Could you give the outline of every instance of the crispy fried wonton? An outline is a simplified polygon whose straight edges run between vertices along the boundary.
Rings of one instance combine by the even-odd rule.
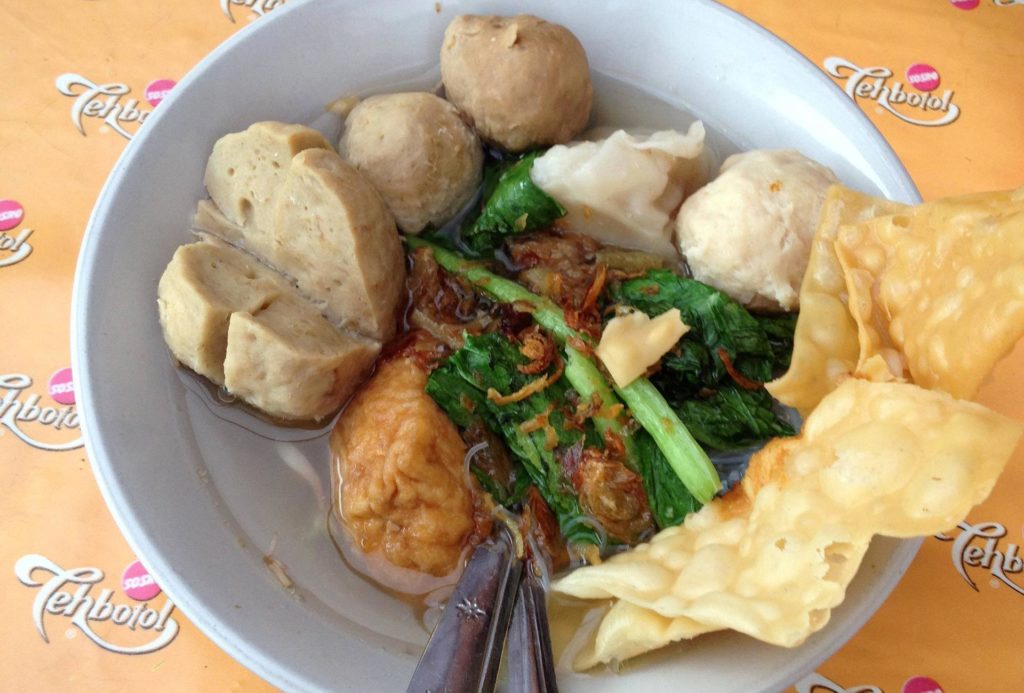
[[[850,375],[876,381],[909,380],[930,389],[938,389],[965,399],[974,395],[987,374],[1024,334],[1024,190],[963,196],[907,208],[835,186],[828,193],[801,291],[801,308],[790,371],[767,387],[775,397],[807,414],[823,396]]]
[[[753,457],[743,483],[688,517],[683,525],[663,530],[650,541],[599,565],[576,570],[554,584],[555,591],[586,599],[617,599],[598,627],[591,643],[573,663],[579,669],[634,656],[677,640],[715,630],[734,629],[775,645],[794,647],[828,622],[832,609],[841,603],[873,535],[900,537],[934,534],[954,525],[988,495],[1016,444],[1024,425],[977,405],[906,383],[876,383],[848,378],[813,411],[798,438],[776,439]]]
[[[555,583],[554,590],[581,598],[614,600],[574,665],[581,669],[634,656],[678,640],[719,629],[734,629],[775,645],[796,646],[829,621],[831,610],[841,602],[874,534],[899,537],[934,534],[952,527],[987,496],[1017,444],[1024,425],[962,399],[973,396],[997,361],[1024,335],[1024,190],[965,196],[910,208],[834,186],[827,195],[801,290],[800,309],[790,370],[768,386],[772,394],[807,417],[800,437],[774,440],[753,457],[742,485],[651,540],[600,565],[579,569]]]

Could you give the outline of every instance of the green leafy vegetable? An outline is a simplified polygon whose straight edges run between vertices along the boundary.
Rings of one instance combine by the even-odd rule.
[[[457,425],[465,428],[478,416],[494,431],[500,433],[516,459],[522,463],[528,476],[557,518],[564,538],[571,543],[601,545],[601,540],[587,520],[572,489],[565,478],[554,449],[549,449],[546,431],[523,432],[522,424],[545,414],[560,446],[569,446],[583,438],[583,432],[567,428],[559,405],[566,401],[567,385],[560,379],[543,390],[520,401],[498,404],[486,396],[491,388],[503,395],[513,394],[535,377],[522,374],[517,367],[528,362],[512,342],[496,332],[479,336],[465,335],[464,345],[428,377],[426,390]]]
[[[615,289],[615,299],[655,316],[672,308],[678,308],[684,320],[692,329],[662,361],[660,370],[654,379],[657,386],[667,397],[696,440],[705,446],[721,450],[734,449],[776,436],[794,435],[791,426],[776,416],[770,395],[764,389],[746,390],[728,373],[727,358],[739,375],[761,384],[789,366],[796,315],[753,316],[726,294],[697,281],[681,277],[668,270],[655,269],[636,279],[625,281]]]
[[[717,382],[720,376],[713,370],[713,364],[707,347],[693,338],[685,338],[679,341],[675,349],[664,356],[661,363],[662,369],[653,380],[663,392],[670,393],[675,398],[689,396],[710,385]]]
[[[616,389],[629,408],[633,416],[653,439],[671,467],[690,493],[703,503],[708,502],[721,487],[720,479],[705,451],[700,447],[685,425],[677,416],[658,389],[647,378],[638,378],[625,387]],[[672,412],[672,417],[665,416],[665,411]]]
[[[506,487],[494,479],[478,466],[471,465],[471,471],[483,490],[490,494],[496,503],[506,508],[514,506],[523,500],[531,484],[531,478],[525,473],[515,477],[512,484]]]
[[[530,173],[534,161],[541,152],[532,152],[509,166],[500,161],[489,165],[485,171],[482,213],[473,223],[462,230],[462,240],[466,247],[477,254],[489,254],[503,242],[506,236],[545,228],[566,213],[565,209],[532,182]]]
[[[470,428],[479,421],[491,431],[501,431],[501,425],[491,411],[485,393],[468,381],[462,378],[457,369],[449,364],[434,370],[429,377],[425,390],[446,413],[453,422],[463,430]],[[471,470],[484,490],[491,494],[495,501],[504,506],[509,506],[521,500],[529,484],[530,477],[524,473],[515,474],[515,480],[511,486],[507,488],[478,467],[471,465]]]
[[[581,401],[591,401],[596,396],[604,409],[609,409],[619,402],[608,383],[594,362],[573,347],[565,346],[566,359],[564,376],[580,396]],[[618,419],[596,413],[591,417],[598,433],[603,438],[607,431],[624,439],[628,454],[626,464],[631,467],[635,467],[631,436],[626,433]]]
[[[643,277],[625,281],[619,285],[614,294],[616,300],[637,308],[654,317],[672,308],[679,309],[684,322],[692,328],[689,338],[697,340],[708,349],[713,370],[711,381],[719,379],[727,371],[722,356],[722,350],[739,373],[755,382],[766,382],[772,378],[773,353],[767,337],[759,322],[738,303],[724,293],[695,280],[681,277],[666,269],[649,270]]]
[[[670,465],[697,500],[703,503],[708,502],[721,486],[721,481],[705,452],[688,433],[685,426],[657,389],[644,377],[617,391],[635,418],[654,438]],[[572,339],[587,344],[592,340],[566,325],[563,311],[548,299],[536,295],[514,282],[494,274],[478,264],[421,239],[407,237],[406,241],[410,246],[431,248],[438,263],[447,270],[462,275],[496,300],[507,303],[518,302],[531,306],[533,320],[546,329],[562,344]],[[610,387],[597,366],[580,352],[581,368],[566,371],[566,378],[581,394],[593,390],[598,379],[601,391],[610,391]],[[588,384],[581,374],[594,381]]]
[[[773,376],[779,375],[789,368],[793,347],[795,326],[798,316],[796,312],[776,315],[758,315],[754,316],[765,333],[772,353]]]
[[[660,529],[680,524],[688,514],[699,509],[701,505],[688,491],[667,461],[652,437],[644,431],[640,431],[634,437],[636,446],[639,471],[650,508]]]
[[[744,446],[778,436],[792,436],[795,432],[791,426],[777,417],[773,409],[773,399],[764,389],[746,390],[732,384],[725,384],[709,397],[684,400],[678,403],[676,410],[696,439],[706,446],[721,450],[726,450]]]

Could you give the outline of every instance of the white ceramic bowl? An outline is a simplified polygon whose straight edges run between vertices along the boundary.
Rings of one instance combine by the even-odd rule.
[[[176,247],[189,240],[189,215],[201,196],[204,165],[214,140],[264,118],[326,125],[337,131],[338,124],[323,115],[323,105],[336,96],[402,82],[434,83],[442,30],[455,14],[531,12],[568,26],[583,42],[595,71],[629,82],[689,110],[741,148],[795,147],[833,168],[848,185],[909,203],[919,201],[914,185],[889,146],[856,107],[823,73],[776,37],[725,8],[707,1],[444,0],[440,14],[431,0],[292,2],[234,36],[193,69],[141,130],[115,166],[94,211],[80,257],[74,293],[73,361],[88,452],[103,494],[128,541],[182,611],[221,647],[268,681],[289,690],[403,691],[427,636],[406,605],[377,591],[340,561],[324,529],[330,493],[325,439],[313,431],[275,429],[216,401],[209,391],[173,367],[158,326],[155,300],[157,280]],[[621,675],[563,676],[562,691],[765,691],[779,689],[803,676],[846,641],[881,604],[911,561],[919,542],[875,541],[842,607],[823,631],[795,650],[777,649],[733,633],[698,638]],[[284,590],[261,559],[276,538],[275,554],[297,586],[295,595]],[[643,124],[643,111],[630,116]]]

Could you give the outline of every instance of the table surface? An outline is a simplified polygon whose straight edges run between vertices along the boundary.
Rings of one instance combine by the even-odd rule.
[[[0,688],[43,690],[257,691],[271,688],[216,647],[146,579],[104,505],[81,445],[69,372],[69,307],[75,262],[88,216],[109,169],[145,116],[194,63],[230,35],[254,21],[273,21],[273,10],[285,0],[35,0],[0,0],[0,73],[4,83],[0,135],[0,471],[0,567]],[[1024,185],[1024,0],[927,0],[836,2],[809,0],[729,0],[725,3],[774,31],[835,78],[879,128],[903,160],[925,199]],[[1024,691],[1024,669],[1012,653],[1024,637],[1024,563],[1018,555],[1024,535],[1024,511],[1016,491],[1024,484],[1024,453],[1019,449],[992,496],[947,536],[927,538],[916,561],[885,605],[843,649],[795,687],[801,693],[835,691]],[[1008,415],[1024,419],[1024,346],[1018,346],[979,394],[978,401]],[[98,86],[120,95],[121,121],[74,110],[76,95]],[[78,623],[45,597],[58,589],[96,600],[95,613],[110,620]]]

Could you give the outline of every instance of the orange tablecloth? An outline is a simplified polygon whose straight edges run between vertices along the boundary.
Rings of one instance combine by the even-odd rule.
[[[112,163],[161,97],[201,56],[252,21],[273,21],[272,10],[285,0],[34,0],[0,0],[0,74],[3,84],[0,148],[0,487],[0,688],[39,690],[262,690],[268,686],[209,642],[139,569],[104,505],[81,446],[69,377],[69,306],[75,261],[89,212]],[[827,3],[813,0],[731,0],[727,3],[782,36],[835,79],[867,113],[898,151],[925,198],[1024,185],[1024,0],[918,0]],[[1024,485],[1024,455],[1019,450],[992,497],[946,538],[930,538],[892,597],[854,639],[796,688],[800,691],[1024,691],[1024,670],[1015,651],[1024,636],[1024,560],[1019,556],[1024,520],[1018,492]],[[978,399],[1000,412],[1024,419],[1024,346],[1000,366]],[[77,591],[101,619],[75,620],[89,606],[47,601],[47,594]],[[86,106],[83,92],[97,89],[117,107]]]

